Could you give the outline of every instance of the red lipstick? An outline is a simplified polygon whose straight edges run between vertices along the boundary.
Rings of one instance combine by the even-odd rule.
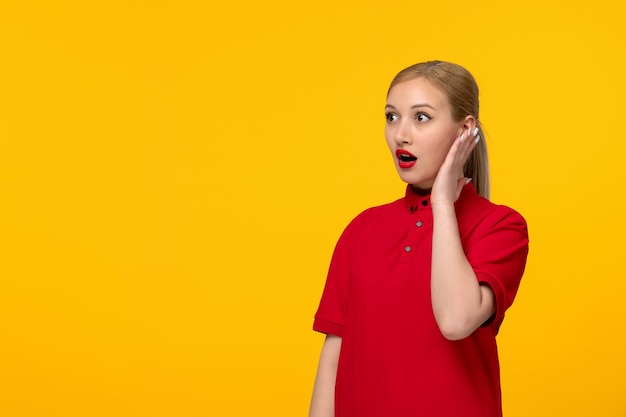
[[[403,149],[397,149],[395,153],[398,159],[398,163],[399,167],[403,169],[407,169],[413,167],[418,159],[414,155],[407,151]]]

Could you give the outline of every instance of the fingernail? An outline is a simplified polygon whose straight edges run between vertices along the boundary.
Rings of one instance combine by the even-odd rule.
[[[475,142],[476,143],[478,143],[480,139],[480,135],[478,135],[477,137],[476,135]]]
[[[470,127],[468,127],[468,133],[467,131],[468,134],[468,138],[471,134],[471,132]]]
[[[474,131],[474,136],[476,136],[478,134],[479,130],[479,129],[477,126]]]
[[[460,138],[460,142],[462,142],[464,139],[464,134],[462,134]]]
[[[465,182],[465,184],[469,184],[472,180],[471,176],[470,178],[467,178]]]

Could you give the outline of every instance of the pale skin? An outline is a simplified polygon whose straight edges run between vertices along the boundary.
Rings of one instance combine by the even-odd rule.
[[[450,340],[460,340],[470,335],[495,313],[495,298],[491,289],[485,285],[480,285],[472,267],[466,257],[461,242],[454,204],[467,180],[463,175],[463,166],[477,142],[472,135],[473,121],[471,117],[466,118],[463,128],[468,130],[463,137],[455,140],[442,166],[432,187],[431,202],[433,213],[432,263],[431,270],[431,298],[435,319],[443,336]]]
[[[495,296],[488,286],[480,285],[462,247],[454,205],[468,179],[463,176],[463,168],[469,156],[480,138],[475,136],[476,120],[471,114],[459,121],[452,120],[451,107],[445,94],[422,77],[397,83],[389,92],[386,109],[387,124],[385,131],[386,140],[396,162],[396,167],[401,178],[419,191],[430,194],[433,218],[431,286],[431,297],[434,316],[442,335],[449,340],[460,340],[470,335],[495,313]],[[334,417],[334,389],[341,342],[341,337],[328,335],[323,345],[309,413],[309,417]],[[401,168],[395,155],[397,149],[407,150],[418,159],[412,168]]]
[[[341,348],[342,338],[334,335],[327,335],[323,345],[319,361],[317,374],[314,386],[312,398],[309,413],[309,417],[334,417],[334,401],[335,383],[340,350]]]

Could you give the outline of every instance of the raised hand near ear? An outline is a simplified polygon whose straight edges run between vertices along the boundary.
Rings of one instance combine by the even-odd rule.
[[[481,138],[478,134],[478,128],[475,128],[473,132],[469,128],[455,140],[448,153],[439,171],[432,188],[431,195],[431,202],[434,206],[438,204],[454,204],[459,197],[461,191],[464,185],[472,180],[463,176],[463,168],[471,153]]]

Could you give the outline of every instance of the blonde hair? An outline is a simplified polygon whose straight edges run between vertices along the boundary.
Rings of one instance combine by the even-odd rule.
[[[403,81],[423,77],[445,93],[451,106],[453,120],[460,121],[470,114],[475,118],[481,139],[471,154],[464,168],[464,176],[471,178],[478,194],[488,199],[490,186],[488,157],[486,144],[482,126],[479,120],[479,111],[478,86],[473,76],[464,68],[458,64],[442,61],[429,61],[410,66],[399,72],[391,82],[388,92],[395,85]]]

